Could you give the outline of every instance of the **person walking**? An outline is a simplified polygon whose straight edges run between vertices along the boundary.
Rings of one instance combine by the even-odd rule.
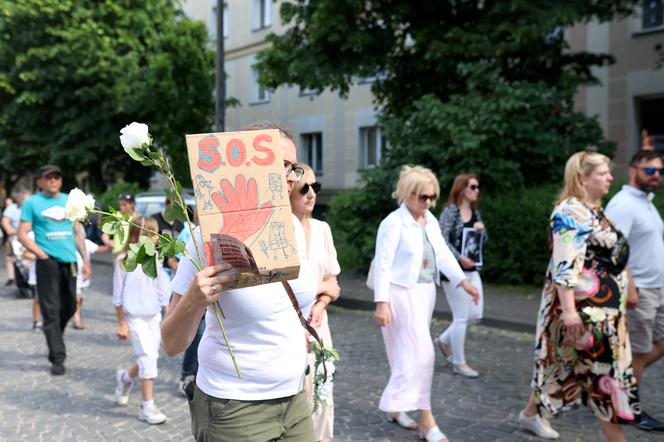
[[[309,322],[313,326],[326,347],[333,347],[327,312],[327,306],[338,299],[340,292],[337,275],[341,273],[330,227],[326,222],[313,218],[312,214],[316,203],[316,195],[321,189],[321,185],[316,179],[315,173],[309,165],[298,164],[304,171],[302,178],[294,184],[293,189],[290,194],[291,207],[293,212],[301,222],[305,235],[309,262],[318,286],[316,300],[312,307]],[[315,441],[328,441],[333,437],[334,407],[331,387],[330,394],[326,400],[319,403],[312,417],[313,421]],[[314,352],[310,352],[308,356],[310,371],[305,380],[305,389],[309,403],[313,405],[314,396],[315,358]]]
[[[37,256],[36,269],[38,298],[43,319],[43,329],[48,348],[48,358],[51,364],[51,375],[63,375],[65,371],[66,350],[63,335],[68,322],[76,310],[76,250],[85,258],[82,269],[84,278],[88,278],[92,275],[84,241],[78,233],[83,227],[78,223],[73,223],[65,218],[66,193],[61,192],[62,182],[62,174],[59,167],[52,165],[45,165],[40,168],[38,174],[39,178],[37,184],[42,191],[24,201],[21,213],[21,221],[17,235],[18,239],[24,247]],[[29,238],[28,233],[34,230],[34,242]]]
[[[388,215],[380,224],[377,234],[373,273],[374,300],[376,304],[375,319],[381,329],[391,373],[388,383],[381,396],[379,408],[388,413],[389,419],[408,429],[414,429],[418,426],[406,412],[419,409],[419,428],[420,438],[433,442],[447,441],[446,437],[437,424],[431,409],[431,392],[434,364],[434,350],[430,334],[430,329],[440,271],[445,274],[453,287],[460,287],[477,303],[479,299],[479,292],[469,281],[444,241],[436,219],[428,209],[434,206],[440,192],[438,180],[430,170],[421,166],[403,166],[393,195],[400,207]]]
[[[127,405],[131,388],[136,378],[140,379],[141,403],[139,414],[139,419],[153,425],[165,422],[168,418],[155,406],[153,396],[154,380],[158,375],[157,363],[161,338],[160,331],[161,315],[168,304],[170,296],[169,281],[161,266],[157,266],[157,276],[154,280],[143,273],[140,263],[133,272],[125,272],[119,264],[126,256],[129,245],[139,242],[140,236],[148,236],[156,245],[158,226],[156,220],[148,217],[138,216],[132,220],[135,225],[130,225],[128,238],[122,251],[116,258],[113,279],[113,302],[118,320],[117,337],[122,340],[130,339],[136,355],[136,361],[126,370],[118,369],[115,376],[116,380],[115,398],[119,405]],[[155,232],[151,236],[148,231]]]
[[[12,249],[12,243],[16,238],[17,231],[20,224],[21,207],[23,202],[30,196],[30,192],[22,190],[17,193],[15,202],[10,198],[7,199],[8,204],[4,209],[2,213],[1,225],[5,235],[3,239],[5,251],[5,261],[7,276],[7,280],[4,286],[11,286],[15,281],[15,273]]]
[[[130,193],[121,193],[118,198],[118,209],[123,215],[128,215],[132,218],[139,216],[140,214],[136,212],[135,207],[136,205],[134,196]],[[127,242],[129,226],[125,224],[124,229],[123,241],[119,241],[115,238],[112,238],[108,233],[102,233],[102,242],[106,245],[110,245],[112,248],[112,253],[117,255],[122,251]]]
[[[171,285],[173,294],[169,312],[162,324],[163,348],[170,357],[185,350],[192,341],[198,328],[201,316],[205,313],[206,327],[198,350],[199,366],[193,391],[188,392],[193,436],[198,441],[242,441],[262,442],[274,440],[286,440],[294,442],[311,442],[314,438],[311,413],[303,391],[303,384],[307,363],[305,332],[283,284],[275,283],[230,290],[225,286],[235,280],[235,276],[227,271],[232,267],[227,263],[210,266],[203,262],[203,271],[197,271],[189,259],[181,261]],[[300,264],[299,278],[289,281],[295,301],[306,319],[316,295],[317,285],[309,265],[303,228],[296,216],[292,215]],[[278,129],[281,134],[280,140],[284,163],[283,179],[288,193],[304,172],[297,164],[297,155],[292,133],[273,124],[256,124],[245,130]],[[233,351],[242,372],[242,378],[237,375],[212,306],[217,301],[227,316],[224,326],[233,346]],[[199,228],[187,246],[190,256],[196,256],[195,244],[204,249]]]
[[[445,207],[440,216],[439,222],[442,234],[450,250],[458,261],[468,280],[479,290],[479,302],[473,303],[464,290],[454,286],[447,281],[442,283],[445,294],[453,315],[453,320],[449,327],[437,338],[436,342],[445,358],[452,357],[453,373],[472,378],[478,377],[479,373],[468,365],[465,358],[465,341],[467,325],[479,322],[483,314],[483,290],[479,270],[483,263],[481,251],[487,239],[484,223],[478,209],[480,189],[479,178],[476,174],[461,174],[455,178]],[[477,235],[479,239],[475,253],[469,253],[471,247],[468,246]],[[466,238],[465,245],[462,241]]]
[[[655,190],[661,186],[664,164],[661,154],[656,151],[641,150],[635,153],[629,163],[629,182],[609,202],[606,209],[607,214],[627,238],[630,249],[630,256],[628,264],[633,280],[633,284],[627,299],[629,332],[632,349],[634,373],[638,383],[642,382],[645,369],[664,356],[664,223],[660,214],[652,202]],[[664,431],[664,422],[653,418],[642,410],[635,425],[644,430]]]
[[[558,439],[559,433],[552,428],[544,414],[557,415],[562,411],[583,403],[594,413],[605,436],[610,442],[627,440],[619,423],[633,421],[640,408],[637,384],[633,373],[630,343],[628,334],[625,302],[629,276],[625,270],[629,253],[629,247],[623,235],[601,209],[602,197],[608,193],[613,179],[608,158],[600,153],[585,151],[573,154],[566,163],[564,174],[564,186],[550,218],[552,253],[547,272],[538,317],[533,377],[531,385],[533,389],[528,405],[519,414],[518,421],[526,429],[545,439]]]

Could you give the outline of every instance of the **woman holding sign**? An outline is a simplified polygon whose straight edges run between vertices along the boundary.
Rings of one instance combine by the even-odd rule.
[[[478,322],[483,316],[483,293],[479,270],[482,264],[482,248],[487,239],[485,228],[478,207],[480,190],[479,177],[474,174],[460,174],[455,178],[446,206],[442,212],[439,221],[442,234],[451,251],[464,271],[466,276],[479,291],[480,299],[478,303],[471,302],[463,291],[448,282],[442,284],[453,315],[453,320],[450,326],[437,338],[436,342],[444,356],[448,358],[451,352],[454,373],[471,378],[479,377],[479,373],[467,364],[465,358],[465,337],[468,323]]]
[[[194,438],[198,441],[240,441],[263,442],[282,439],[297,442],[310,442],[314,439],[311,415],[302,387],[307,365],[305,333],[286,291],[281,282],[229,290],[228,286],[237,278],[229,272],[230,264],[205,265],[203,271],[198,271],[189,260],[182,260],[171,284],[174,293],[168,315],[161,326],[164,352],[172,356],[185,350],[193,340],[202,315],[206,315],[206,327],[199,346],[199,366],[194,387],[187,390]],[[288,211],[295,227],[296,250],[300,258],[300,278],[288,282],[305,318],[316,296],[316,284],[308,265],[306,243],[300,222]],[[296,148],[289,133],[280,128],[280,145],[274,142],[283,155],[283,169],[274,174],[283,190],[289,193],[304,171],[296,165]],[[212,306],[218,301],[226,316],[223,323],[242,375],[237,375]],[[187,246],[190,255],[196,256],[194,240],[202,250],[201,230],[197,230]],[[245,203],[244,210],[259,210],[260,200],[254,199],[252,207]],[[279,129],[274,126],[253,126],[250,130]],[[229,203],[237,199],[227,191],[226,197]],[[240,191],[247,192],[251,189],[245,185]]]
[[[381,328],[391,373],[389,381],[380,399],[379,408],[387,412],[389,419],[408,429],[415,429],[418,424],[405,412],[419,409],[419,436],[429,442],[442,442],[447,440],[437,424],[431,410],[431,390],[435,356],[430,334],[430,328],[440,271],[444,273],[454,287],[461,287],[477,303],[479,296],[478,291],[465,276],[454,256],[445,243],[436,219],[429,210],[435,203],[440,192],[438,180],[430,170],[420,166],[403,166],[396,189],[392,196],[401,205],[381,222],[377,234],[373,273],[374,300],[376,304],[375,320]]]
[[[322,187],[310,166],[303,164],[298,165],[304,169],[304,175],[294,186],[290,196],[292,210],[302,224],[307,240],[307,250],[311,268],[318,283],[317,298],[311,310],[309,322],[316,330],[326,347],[333,347],[327,314],[327,306],[338,298],[340,293],[337,276],[341,272],[329,225],[325,222],[312,218],[312,214],[316,201],[316,196]],[[315,441],[327,441],[333,437],[334,406],[331,394],[328,399],[318,404],[313,415]],[[313,401],[313,393],[314,367],[315,359],[314,354],[309,352],[309,365],[311,369],[305,380],[307,393],[310,401]]]

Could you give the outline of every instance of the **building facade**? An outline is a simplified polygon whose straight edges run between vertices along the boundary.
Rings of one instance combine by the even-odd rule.
[[[226,131],[240,130],[255,121],[274,121],[290,127],[295,133],[299,161],[312,166],[323,189],[318,198],[324,205],[331,195],[339,190],[357,185],[360,170],[378,164],[384,147],[384,140],[376,123],[376,115],[370,81],[359,82],[351,88],[347,99],[341,99],[337,94],[325,91],[319,94],[293,87],[281,87],[271,92],[257,83],[257,73],[253,67],[257,53],[268,46],[264,37],[273,32],[279,34],[284,28],[279,17],[280,1],[264,0],[226,0],[226,10],[224,16],[226,91],[227,96],[239,100],[240,105],[226,110]],[[214,41],[216,37],[216,0],[190,0],[185,2],[183,8],[186,15],[206,23]]]
[[[645,0],[633,16],[625,19],[601,24],[593,23],[575,26],[566,32],[572,51],[583,50],[613,54],[616,61],[614,65],[595,69],[594,73],[600,81],[600,85],[581,89],[577,95],[576,106],[588,115],[597,116],[607,138],[617,143],[615,160],[618,167],[623,171],[632,154],[649,141],[657,149],[664,152],[664,67],[657,68],[656,45],[664,45],[664,0]]]
[[[385,148],[385,142],[376,123],[376,112],[370,82],[360,82],[351,88],[348,99],[341,99],[336,93],[324,92],[319,95],[291,87],[281,87],[272,92],[257,84],[257,73],[253,67],[257,53],[268,46],[264,37],[273,32],[278,34],[285,29],[279,17],[280,0],[226,0],[224,19],[226,87],[228,97],[236,98],[241,104],[226,111],[226,130],[240,130],[251,122],[269,120],[287,125],[295,131],[299,159],[313,167],[324,190],[319,199],[324,203],[336,191],[357,185],[360,169],[376,166]],[[664,151],[664,68],[656,68],[656,44],[664,44],[664,0],[646,0],[632,17],[607,23],[580,24],[565,31],[571,50],[610,53],[615,57],[616,63],[608,67],[597,68],[594,72],[601,84],[597,86],[582,88],[576,98],[576,107],[590,116],[596,116],[607,138],[617,143],[615,160],[620,170],[624,171],[629,158],[643,143],[646,132],[657,149]],[[207,24],[212,39],[216,39],[215,0],[186,0],[183,7],[186,14]]]

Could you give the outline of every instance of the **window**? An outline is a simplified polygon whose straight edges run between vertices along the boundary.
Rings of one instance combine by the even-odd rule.
[[[360,169],[376,167],[380,162],[384,154],[386,145],[384,137],[382,135],[380,128],[374,126],[360,128]]]
[[[642,7],[642,29],[647,30],[664,26],[664,0],[644,0]]]
[[[271,26],[272,10],[272,0],[253,0],[253,30],[259,30],[267,28]]]
[[[216,40],[217,36],[217,32],[216,11],[217,0],[209,0],[212,13],[211,14],[209,20],[209,24],[208,29],[210,30],[210,34],[213,40]],[[223,34],[224,38],[229,38],[229,9],[228,2],[224,0],[223,25]]]
[[[266,103],[270,101],[270,92],[268,88],[262,85],[258,81],[259,75],[258,70],[252,67],[251,78],[251,83],[250,100],[251,104],[255,104]]]
[[[306,163],[310,165],[316,175],[323,175],[323,160],[322,137],[322,133],[319,132],[315,133],[301,134],[302,143],[301,144],[306,162]]]
[[[641,129],[639,142],[639,146],[644,147],[649,146],[649,148],[664,152],[664,119],[661,118],[664,113],[664,98],[658,99],[648,99],[639,101],[639,122]]]

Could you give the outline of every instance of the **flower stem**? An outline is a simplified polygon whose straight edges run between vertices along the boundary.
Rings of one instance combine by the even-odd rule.
[[[235,368],[237,374],[240,379],[242,376],[236,361],[234,354],[227,337],[226,332],[220,317],[221,308],[217,301],[212,304],[219,325],[226,345],[228,349]]]

